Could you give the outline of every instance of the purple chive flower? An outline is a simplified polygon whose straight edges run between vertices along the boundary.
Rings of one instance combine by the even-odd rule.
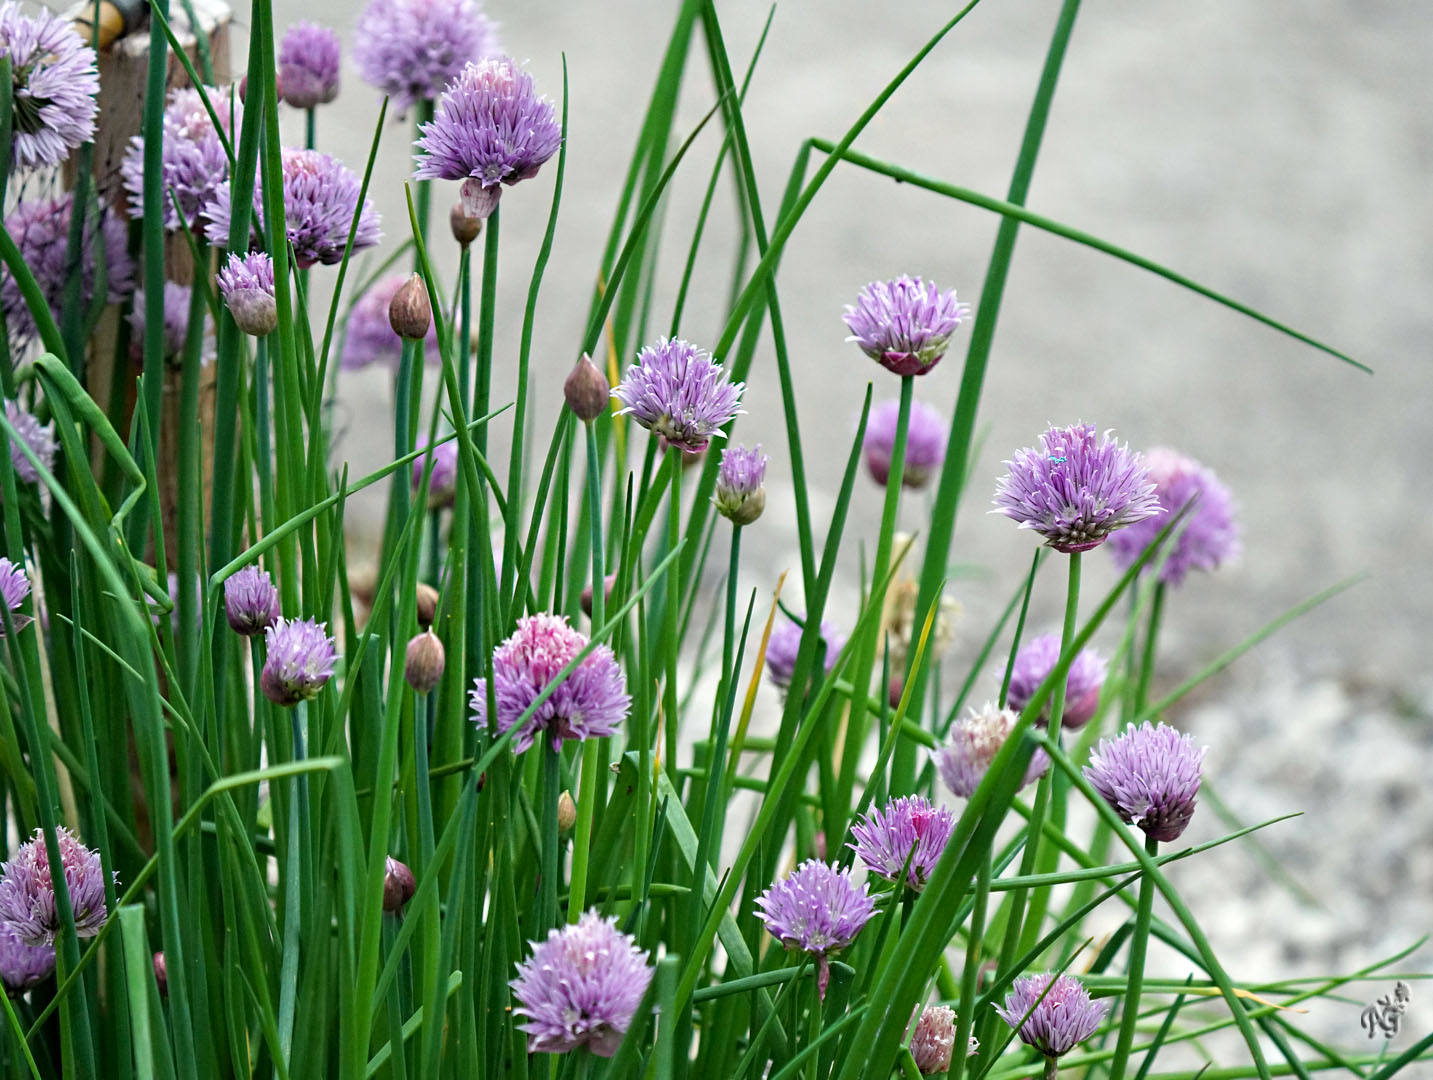
[[[262,337],[273,331],[277,324],[274,273],[272,259],[267,253],[256,252],[241,256],[231,253],[225,267],[217,273],[217,283],[223,300],[240,330],[247,334]]]
[[[15,994],[23,993],[49,977],[55,967],[55,952],[52,944],[30,945],[23,941],[14,927],[9,922],[0,922],[0,980],[7,992]]]
[[[954,1010],[949,1006],[928,1006],[922,1011],[910,1038],[909,1049],[918,1070],[923,1076],[949,1071],[953,1054],[957,1018]],[[967,1047],[967,1057],[978,1052],[979,1043],[974,1035],[969,1035]]]
[[[859,293],[856,304],[846,306],[843,319],[852,333],[846,340],[856,342],[867,355],[894,373],[902,376],[925,374],[941,360],[954,333],[968,313],[968,307],[957,302],[955,289],[942,292],[934,282],[903,276],[893,281],[868,283]]]
[[[760,517],[765,505],[764,477],[769,459],[758,445],[751,449],[738,445],[723,450],[718,472],[713,503],[719,512],[740,526],[749,525]]]
[[[5,214],[4,224],[37,282],[57,322],[71,270],[67,260],[68,237],[74,197],[67,193],[53,198],[20,201]],[[118,216],[111,212],[90,210],[86,214],[79,257],[81,309],[88,310],[98,285],[97,268],[102,268],[107,301],[116,304],[133,291],[134,264],[128,255],[126,229]],[[0,266],[0,302],[13,342],[24,343],[37,336],[36,324],[14,278]]]
[[[27,574],[23,567],[15,564],[7,557],[0,557],[0,598],[12,612],[12,622],[17,633],[32,621],[28,615],[20,614],[18,610],[30,593],[31,587]],[[0,636],[4,636],[3,623],[0,623]]]
[[[75,149],[92,139],[96,126],[99,81],[95,52],[68,21],[42,8],[33,16],[22,15],[18,4],[8,0],[0,5],[0,56],[10,57],[12,74],[12,139],[10,153],[11,168],[22,171],[59,165]]]
[[[875,901],[864,884],[857,886],[849,871],[812,859],[803,863],[786,878],[772,885],[756,900],[757,914],[770,934],[787,948],[806,952],[816,958],[818,966],[818,993],[823,999],[829,980],[828,955],[849,945],[875,912]]]
[[[357,369],[376,363],[382,363],[396,369],[401,359],[403,339],[393,331],[389,311],[394,296],[408,280],[408,274],[396,274],[383,277],[373,284],[350,308],[340,362],[344,369]],[[436,327],[430,323],[426,344],[425,356],[430,363],[439,360]]]
[[[481,5],[470,0],[371,0],[358,19],[353,55],[363,79],[389,97],[400,114],[419,102],[437,98],[444,87],[461,73],[466,63],[499,52],[494,24],[481,12]]]
[[[19,847],[11,860],[0,866],[0,921],[9,924],[22,943],[33,946],[50,945],[61,930],[44,835],[38,828],[33,839]],[[103,871],[99,853],[86,847],[64,826],[55,830],[77,937],[87,938],[97,935],[107,919]]]
[[[316,697],[333,673],[337,659],[334,640],[327,634],[326,625],[311,619],[299,621],[280,617],[265,631],[267,653],[260,680],[261,690],[270,701],[280,706],[290,706]]]
[[[1138,825],[1147,835],[1160,842],[1174,841],[1183,833],[1193,815],[1202,775],[1202,760],[1208,748],[1196,745],[1192,737],[1160,722],[1156,727],[1147,722],[1138,727],[1131,725],[1114,740],[1101,739],[1084,771],[1086,778],[1126,823]]]
[[[1084,552],[1100,545],[1113,531],[1161,513],[1158,497],[1142,456],[1111,438],[1109,431],[1099,436],[1094,425],[1081,423],[1065,428],[1051,428],[1040,436],[1040,448],[1022,448],[1006,463],[1011,471],[997,482],[994,513],[1001,513],[1045,537],[1047,545],[1065,553]]]
[[[1019,1038],[1048,1057],[1059,1057],[1092,1035],[1105,1016],[1106,1003],[1093,1001],[1082,983],[1074,976],[1040,973],[1016,979],[1002,1007],[996,1005],[996,1012],[1012,1028],[1018,1027]]]
[[[704,451],[713,436],[722,437],[721,429],[741,411],[738,407],[745,384],[729,382],[726,370],[707,352],[681,339],[662,339],[654,346],[645,347],[612,394],[625,406],[618,414],[631,414],[636,422],[689,454]]]
[[[289,28],[281,41],[278,54],[278,76],[285,102],[294,108],[309,109],[333,101],[339,91],[340,39],[333,30],[309,21],[300,21]]]
[[[563,1053],[585,1046],[595,1055],[611,1058],[618,1048],[654,974],[646,951],[639,949],[633,937],[618,930],[615,916],[605,920],[594,910],[589,910],[574,924],[550,930],[546,942],[532,942],[533,954],[517,966],[517,976],[510,985],[519,1004],[513,1013],[526,1018],[520,1029],[528,1035],[528,1052]]]
[[[318,263],[332,265],[342,260],[361,191],[360,179],[337,159],[315,150],[283,148],[282,167],[287,238],[293,246],[296,265],[302,270]],[[207,209],[207,236],[212,245],[227,245],[232,211],[232,187],[227,181],[218,188]],[[379,214],[373,209],[371,201],[365,198],[353,244],[354,252],[375,245],[381,238]],[[256,203],[254,211],[256,225],[262,228],[262,207]]]
[[[430,509],[446,508],[453,504],[456,487],[458,468],[458,446],[456,440],[451,439],[436,446],[432,453],[432,469],[429,481],[428,502]],[[412,488],[416,493],[421,483],[428,466],[428,459],[426,455],[414,460],[412,467]],[[417,450],[427,446],[426,436],[419,443]]]
[[[792,620],[784,620],[772,629],[767,645],[765,663],[768,675],[773,683],[784,692],[790,685],[798,655],[803,627]],[[825,645],[824,669],[828,674],[833,668],[837,658],[846,643],[846,636],[832,621],[823,619],[819,629]]]
[[[917,489],[925,486],[944,461],[948,425],[938,411],[918,401],[913,401],[909,422],[902,486]],[[883,401],[871,410],[863,445],[865,460],[869,472],[877,483],[885,485],[889,475],[898,421],[899,401]]]
[[[176,362],[182,359],[188,330],[188,324],[192,295],[192,288],[167,280],[164,285],[164,356],[167,361]],[[146,323],[146,304],[144,288],[135,289],[133,308],[129,316],[132,333],[132,345],[136,352],[142,352]]]
[[[280,617],[280,603],[279,594],[268,573],[255,565],[249,565],[238,571],[225,581],[224,596],[226,618],[232,629],[243,636],[255,636],[268,630]]]
[[[1111,537],[1110,551],[1119,567],[1126,568],[1153,542],[1168,520],[1168,515],[1177,514],[1191,499],[1195,499],[1160,573],[1160,581],[1172,586],[1180,585],[1190,570],[1212,571],[1237,554],[1240,547],[1239,530],[1234,518],[1233,498],[1229,490],[1211,470],[1196,461],[1168,448],[1158,447],[1145,454],[1145,464],[1154,483],[1158,501],[1166,516],[1146,519],[1118,532]]]
[[[563,740],[605,736],[614,733],[629,713],[631,701],[621,670],[610,648],[602,644],[593,650],[555,690],[524,724],[515,737],[514,751],[524,753],[543,732],[557,750]],[[565,616],[538,614],[519,618],[516,631],[494,651],[493,662],[497,729],[504,733],[511,729],[540,693],[550,685],[560,670],[590,643],[587,636],[570,627]],[[489,723],[486,680],[478,678],[470,697],[474,721],[482,726]]]
[[[951,726],[949,743],[934,753],[934,761],[943,781],[952,793],[963,798],[969,798],[984,778],[993,760],[1008,738],[1018,719],[1015,713],[988,703],[981,710],[973,708]],[[1026,786],[1044,774],[1050,765],[1050,759],[1043,749],[1035,749],[1020,786]]]
[[[421,138],[414,144],[424,152],[416,157],[418,179],[463,180],[460,196],[468,217],[485,218],[494,210],[503,186],[533,177],[561,145],[562,131],[551,102],[536,93],[531,76],[506,56],[493,56],[467,65],[440,97],[433,122],[421,126]]]
[[[893,799],[881,810],[871,810],[863,820],[851,828],[855,842],[849,845],[872,873],[888,880],[896,880],[909,860],[906,878],[908,883],[916,892],[922,889],[944,850],[955,824],[955,817],[948,808],[935,806],[919,795]]]
[[[172,91],[163,115],[162,136],[163,223],[166,230],[178,230],[183,223],[196,232],[202,232],[209,206],[229,177],[229,158],[220,135],[198,91],[190,86]],[[138,219],[144,216],[144,137],[132,136],[120,167],[130,218]],[[242,108],[234,86],[204,88],[226,135],[232,136],[235,118]]]
[[[36,455],[47,470],[51,468],[58,447],[51,426],[42,426],[34,416],[13,400],[5,400],[5,416],[24,444]],[[10,457],[15,474],[23,483],[36,484],[39,479],[39,471],[12,438],[10,445]]]
[[[1084,648],[1076,656],[1067,675],[1065,700],[1060,727],[1071,730],[1081,728],[1095,715],[1108,668],[1107,661],[1091,648]],[[1007,695],[1007,706],[1017,713],[1022,712],[1041,684],[1055,667],[1060,655],[1060,635],[1044,634],[1024,642],[1016,654]],[[1050,712],[1048,702],[1036,721],[1042,725],[1048,724]]]

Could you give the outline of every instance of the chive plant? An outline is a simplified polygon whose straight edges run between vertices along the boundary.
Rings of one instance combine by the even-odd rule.
[[[1171,450],[1141,454],[1084,423],[1035,432],[999,482],[978,464],[973,432],[1019,230],[1034,227],[1129,263],[1360,368],[1351,357],[1150,259],[1025,208],[1079,0],[1062,3],[1004,199],[855,152],[852,145],[911,73],[946,43],[975,3],[947,18],[840,136],[798,145],[781,200],[762,205],[743,104],[767,32],[738,79],[714,2],[682,0],[641,122],[557,415],[531,415],[526,388],[566,166],[566,85],[545,98],[473,0],[372,0],[361,15],[357,67],[386,96],[367,156],[345,162],[315,149],[339,71],[335,33],[304,23],[277,42],[272,0],[253,0],[244,90],[213,85],[206,41],[196,68],[153,3],[143,122],[114,195],[89,175],[97,58],[62,22],[0,1],[0,319],[3,692],[0,720],[0,970],[5,986],[0,1070],[6,1078],[778,1078],[1263,1077],[1339,1071],[1375,1080],[1428,1067],[1430,1037],[1393,1054],[1324,1045],[1286,1010],[1402,960],[1315,982],[1248,983],[1209,946],[1197,898],[1181,897],[1163,867],[1273,823],[1178,847],[1202,781],[1202,750],[1171,726],[1183,695],[1339,585],[1235,644],[1162,700],[1150,701],[1161,629],[1190,570],[1213,571],[1240,542],[1229,493],[1205,466]],[[873,281],[845,309],[853,365],[876,361],[853,440],[828,452],[845,463],[829,516],[813,516],[777,270],[803,216],[835,170],[869,170],[990,211],[1001,220],[974,312],[927,278]],[[972,662],[946,659],[949,555],[957,513],[993,493],[1016,542],[1040,547]],[[333,458],[330,400],[341,369],[379,360],[394,368],[394,460],[361,478]],[[799,554],[790,605],[776,577],[740,591],[744,530],[761,527],[768,472],[790,476]],[[390,105],[416,123],[418,162],[376,272],[350,273],[355,253],[380,242],[367,191],[378,155],[411,152],[383,123]],[[372,486],[389,494],[375,583],[352,584],[344,520],[350,497]],[[713,341],[679,336],[694,270],[716,261],[732,289]],[[835,575],[869,522],[875,537],[853,618],[841,625],[831,604]],[[521,320],[516,401],[493,395],[494,334],[504,320]],[[502,258],[501,217],[547,218],[533,266]],[[921,376],[940,362],[964,364],[949,420],[921,399]],[[76,154],[74,191],[42,201],[14,182]],[[782,411],[785,444],[748,448],[731,438],[753,411]],[[1025,633],[1035,590],[1064,590],[1059,634]],[[1114,552],[1122,576],[1102,596],[1082,591],[1082,563]],[[741,212],[731,236],[707,227],[713,195],[730,186]],[[667,195],[687,183],[706,192],[695,222],[672,220]],[[491,420],[513,411],[506,477],[493,467]],[[708,94],[711,109],[693,130],[677,124],[682,91]],[[970,696],[991,657],[1005,658],[998,701]],[[879,511],[857,501],[863,457],[886,492]],[[497,308],[498,278],[529,281],[521,311]],[[305,145],[283,145],[280,108],[304,111]],[[781,701],[773,735],[752,724],[760,693]],[[690,247],[670,264],[657,234],[690,226]],[[1228,1030],[1239,1039],[1208,1073],[1205,1037]],[[661,276],[679,281],[669,324],[654,305]],[[435,272],[435,249],[453,241],[461,250],[453,278]],[[1178,977],[1148,962],[1151,938],[1174,950]],[[1122,920],[1110,938],[1090,940],[1094,912]],[[708,125],[723,137],[709,162],[694,146]],[[111,303],[131,309],[117,336],[101,320]],[[171,50],[192,86],[169,88]]]

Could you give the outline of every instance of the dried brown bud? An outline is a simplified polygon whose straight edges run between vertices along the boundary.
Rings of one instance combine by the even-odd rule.
[[[398,290],[390,303],[389,312],[390,324],[396,335],[409,340],[421,340],[426,337],[432,320],[431,304],[426,286],[421,276],[414,272]]]
[[[590,619],[592,615],[593,601],[593,592],[592,587],[589,583],[582,591],[580,595],[580,605],[583,611]],[[612,592],[616,579],[616,573],[607,575],[604,579],[604,607],[611,599]]]
[[[445,664],[445,653],[441,640],[429,629],[415,636],[408,643],[405,662],[405,678],[414,691],[421,694],[429,693],[441,680]]]
[[[152,959],[154,973],[160,996],[166,998],[168,994],[167,971],[167,964],[164,952],[156,950]]]
[[[450,228],[453,236],[460,246],[465,248],[478,238],[482,229],[482,219],[465,214],[462,202],[454,203],[450,213]]]
[[[577,808],[569,790],[564,790],[559,797],[557,809],[557,821],[559,833],[565,834],[571,831],[576,824],[577,816]]]
[[[416,616],[420,628],[427,630],[435,620],[440,600],[440,595],[437,589],[426,583],[418,583],[416,590]]]
[[[610,386],[607,379],[587,354],[583,354],[567,377],[564,383],[564,396],[568,406],[583,422],[592,422],[607,410],[610,398]]]
[[[416,892],[416,880],[411,870],[406,865],[389,856],[386,861],[382,903],[384,912],[391,914],[398,914]]]

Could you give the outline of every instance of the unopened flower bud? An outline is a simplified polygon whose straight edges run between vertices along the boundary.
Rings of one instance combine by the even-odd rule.
[[[580,605],[583,612],[590,618],[592,617],[593,605],[593,590],[590,583],[582,591],[580,595]],[[616,579],[616,573],[605,576],[604,581],[604,605],[611,600],[611,595]]]
[[[610,397],[610,386],[607,379],[587,354],[583,354],[564,381],[564,395],[568,407],[584,422],[592,422],[607,410]]]
[[[405,663],[405,678],[416,693],[425,694],[433,690],[441,680],[445,664],[444,648],[439,638],[430,629],[413,637],[408,644]]]
[[[395,334],[409,340],[422,341],[427,335],[432,318],[431,305],[426,286],[421,276],[415,273],[410,276],[394,295],[389,307],[390,324]]]
[[[167,964],[164,951],[155,951],[152,959],[154,973],[160,997],[168,997]]]
[[[406,865],[391,857],[386,858],[382,903],[384,912],[391,914],[398,914],[416,892],[416,881],[412,872]]]
[[[463,203],[459,202],[454,204],[450,212],[450,228],[453,236],[460,246],[466,248],[480,235],[482,227],[482,219],[465,214]]]
[[[576,824],[577,814],[575,803],[569,790],[563,790],[559,796],[557,810],[557,821],[559,833],[565,834],[571,831]]]
[[[416,590],[416,616],[420,628],[427,630],[435,620],[440,600],[440,595],[437,589],[426,583],[418,583]]]
[[[765,507],[764,478],[768,459],[759,446],[749,450],[741,445],[724,449],[719,467],[713,502],[719,512],[739,526],[749,525],[759,518]]]

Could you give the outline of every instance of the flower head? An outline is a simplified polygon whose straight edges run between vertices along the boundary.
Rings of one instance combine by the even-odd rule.
[[[1091,648],[1084,648],[1077,654],[1067,675],[1066,692],[1061,723],[1063,729],[1077,729],[1083,726],[1095,715],[1108,668],[1107,661]],[[1060,635],[1045,633],[1022,644],[1015,658],[1007,695],[1007,707],[1018,713],[1022,711],[1054,668],[1060,656]],[[1048,702],[1036,721],[1042,725],[1048,723],[1050,712]]]
[[[804,631],[803,626],[789,619],[781,622],[773,628],[768,641],[765,660],[767,672],[772,682],[784,692],[790,685],[798,656],[801,638]],[[825,647],[824,670],[828,673],[834,668],[835,662],[846,642],[846,636],[833,621],[823,619],[820,626],[820,634]]]
[[[850,944],[875,912],[875,901],[864,884],[857,886],[849,871],[814,859],[803,863],[782,881],[774,883],[756,900],[757,914],[770,934],[787,948],[807,952],[818,960],[818,991],[823,998],[829,977],[828,955]]]
[[[279,594],[268,573],[256,565],[249,565],[238,571],[225,581],[224,596],[226,618],[232,629],[243,636],[254,636],[265,632],[278,620],[280,612]]]
[[[934,282],[903,276],[891,282],[871,282],[859,292],[856,304],[846,306],[843,318],[851,333],[847,340],[856,342],[865,354],[894,373],[902,376],[925,374],[941,360],[954,333],[968,313],[968,307],[957,302],[955,290],[941,291]]]
[[[358,19],[353,55],[363,79],[391,99],[401,114],[420,101],[432,100],[462,71],[466,63],[498,52],[495,25],[482,13],[480,4],[470,0],[371,0]]]
[[[12,623],[17,633],[32,621],[28,615],[20,614],[19,609],[30,593],[31,587],[27,574],[23,567],[15,564],[7,557],[0,557],[0,598],[12,613]],[[4,636],[3,625],[0,625],[0,636]]]
[[[6,991],[17,994],[22,993],[46,979],[55,969],[55,953],[53,944],[31,945],[22,940],[17,930],[9,922],[0,922],[0,979]]]
[[[690,454],[705,450],[712,436],[722,436],[720,429],[737,416],[744,383],[729,383],[727,371],[707,352],[681,339],[662,339],[654,346],[645,347],[612,394],[623,404],[620,414],[631,414],[638,424],[667,439],[670,444]]]
[[[751,449],[738,445],[723,450],[718,471],[713,502],[718,511],[738,525],[749,525],[760,517],[765,505],[764,477],[769,458],[761,452],[760,444]]]
[[[528,1052],[562,1053],[586,1046],[593,1054],[610,1058],[616,1051],[654,975],[647,952],[638,948],[634,938],[618,930],[615,917],[604,920],[595,910],[589,910],[574,924],[550,930],[546,941],[533,944],[532,956],[517,965],[517,976],[510,985],[519,1004],[514,1013],[525,1018],[521,1028],[528,1036]]]
[[[4,223],[36,281],[55,318],[58,322],[71,269],[67,256],[73,197],[69,192],[57,197],[21,201],[6,213]],[[79,256],[80,307],[87,311],[102,281],[108,302],[117,303],[134,291],[134,265],[128,254],[125,226],[114,212],[86,211]],[[0,267],[0,304],[13,342],[24,343],[38,334],[34,320],[14,278]]]
[[[31,946],[50,945],[61,930],[44,834],[37,829],[33,839],[19,847],[11,860],[0,866],[0,922],[8,923],[22,942]],[[97,935],[107,919],[103,871],[99,853],[86,847],[64,826],[56,828],[56,838],[77,937],[87,938]]]
[[[986,775],[991,763],[1009,736],[1019,718],[1014,713],[988,702],[982,709],[972,709],[951,727],[949,743],[934,754],[936,767],[947,787],[957,796],[969,798]],[[1036,749],[1028,765],[1021,786],[1025,786],[1042,776],[1051,763],[1043,749]]]
[[[997,483],[994,513],[1001,513],[1045,537],[1047,545],[1065,553],[1081,552],[1099,546],[1113,531],[1161,513],[1158,497],[1142,456],[1111,438],[1109,431],[1099,436],[1093,424],[1078,424],[1065,428],[1051,428],[1040,436],[1040,448],[1020,448],[1007,463],[1011,471]]]
[[[229,179],[229,155],[198,90],[187,86],[172,91],[163,115],[161,131],[163,199],[162,219],[166,230],[178,230],[182,224],[197,232],[202,231],[212,202]],[[132,136],[120,169],[131,219],[144,217],[144,137]],[[205,91],[231,143],[235,120],[242,107],[236,87],[205,87]],[[227,243],[227,231],[216,243]]]
[[[1137,825],[1157,842],[1177,840],[1191,821],[1202,776],[1202,760],[1208,748],[1196,745],[1192,737],[1160,722],[1156,727],[1147,722],[1140,726],[1131,725],[1114,740],[1101,739],[1085,769],[1085,777],[1126,823]]]
[[[5,400],[6,418],[24,443],[48,470],[52,466],[57,447],[51,426],[42,426],[34,416],[13,400]],[[11,462],[16,475],[22,482],[33,484],[39,481],[39,471],[13,439],[10,445]]]
[[[296,265],[302,270],[318,263],[329,265],[342,261],[361,191],[360,179],[339,160],[313,149],[284,148],[281,156],[287,238],[293,246]],[[208,209],[207,237],[212,244],[227,245],[232,211],[232,189],[227,180],[217,191]],[[354,252],[375,245],[381,238],[379,214],[372,207],[371,200],[364,199],[353,243]],[[254,222],[262,228],[263,210],[257,202],[254,208]]]
[[[919,795],[892,799],[883,810],[873,810],[851,828],[855,842],[849,845],[872,873],[888,880],[896,880],[909,860],[906,876],[908,884],[917,892],[922,889],[944,850],[955,824],[955,817],[948,808],[935,806]]]
[[[613,734],[629,713],[631,700],[620,668],[609,646],[596,646],[532,715],[515,736],[514,750],[521,754],[544,732],[557,749],[564,739],[583,739]],[[516,631],[494,651],[493,663],[497,729],[506,733],[567,664],[590,643],[587,636],[570,627],[565,616],[538,614],[519,618]],[[475,722],[485,725],[489,722],[486,680],[478,678],[470,698]]]
[[[951,1066],[956,1030],[956,1013],[952,1008],[945,1006],[930,1006],[922,1010],[910,1039],[909,1048],[918,1070],[924,1076],[947,1072]],[[976,1054],[979,1044],[975,1036],[970,1034],[967,1049],[967,1056]]]
[[[1144,459],[1165,517],[1145,519],[1112,535],[1109,549],[1120,567],[1128,568],[1158,535],[1171,515],[1179,513],[1189,501],[1194,500],[1160,572],[1159,580],[1174,587],[1181,584],[1190,570],[1212,571],[1237,554],[1240,546],[1232,494],[1210,469],[1173,450],[1159,446],[1147,452]]]
[[[327,634],[326,625],[313,620],[291,620],[280,617],[265,631],[267,653],[260,679],[261,688],[266,697],[275,704],[289,706],[316,697],[333,674],[337,659],[334,640]]]
[[[273,331],[277,325],[274,274],[272,258],[265,252],[256,252],[245,255],[230,254],[226,266],[218,272],[216,279],[223,300],[240,330],[247,334],[262,337]]]
[[[947,427],[947,423],[938,411],[923,403],[914,400],[911,410],[905,453],[902,486],[917,489],[924,487],[944,462]],[[883,401],[872,409],[863,443],[865,462],[872,477],[879,484],[886,484],[890,471],[899,413],[899,401]]]
[[[379,279],[353,304],[347,320],[340,362],[345,369],[356,369],[380,362],[396,369],[401,359],[403,341],[393,329],[390,317],[390,307],[394,297],[408,279],[405,274],[392,274]],[[425,355],[429,362],[434,362],[439,358],[435,325],[429,325]]]
[[[1017,1028],[1020,1039],[1049,1057],[1061,1056],[1092,1035],[1105,1016],[1106,1003],[1093,1001],[1082,983],[1074,976],[1042,973],[1016,978],[1002,1008],[996,1005],[996,1011],[1007,1024]]]
[[[167,361],[176,362],[182,358],[186,342],[192,295],[191,287],[166,280],[163,291],[164,309],[163,325],[164,357]],[[146,310],[145,289],[136,289],[133,308],[129,316],[133,338],[133,346],[137,351],[142,349],[146,325]]]
[[[458,470],[458,445],[456,440],[450,438],[433,449],[431,456],[432,465],[428,491],[428,504],[431,509],[445,508],[453,504],[455,494]],[[412,467],[412,489],[417,491],[428,468],[428,455],[414,459]],[[427,437],[420,440],[417,449],[427,447]]]
[[[10,156],[12,167],[22,171],[59,165],[72,151],[92,139],[96,126],[99,81],[95,52],[75,30],[69,21],[42,8],[30,17],[21,12],[18,3],[8,0],[0,5],[0,55],[11,59],[12,137]]]
[[[338,36],[333,30],[308,21],[300,21],[289,28],[280,43],[278,55],[278,78],[283,91],[283,101],[296,108],[310,109],[319,104],[333,101],[339,89],[340,44]]]
[[[609,383],[605,375],[593,362],[588,354],[584,353],[578,360],[564,381],[563,388],[566,406],[585,424],[594,421],[609,409],[611,396]]]
[[[410,868],[398,860],[387,856],[385,863],[385,869],[382,906],[384,911],[390,914],[398,914],[416,892],[416,880]]]
[[[462,180],[463,209],[469,217],[486,218],[495,206],[501,187],[533,177],[561,145],[562,131],[551,102],[536,93],[531,76],[506,56],[491,56],[465,66],[440,97],[433,122],[421,125],[415,176],[419,179]]]

